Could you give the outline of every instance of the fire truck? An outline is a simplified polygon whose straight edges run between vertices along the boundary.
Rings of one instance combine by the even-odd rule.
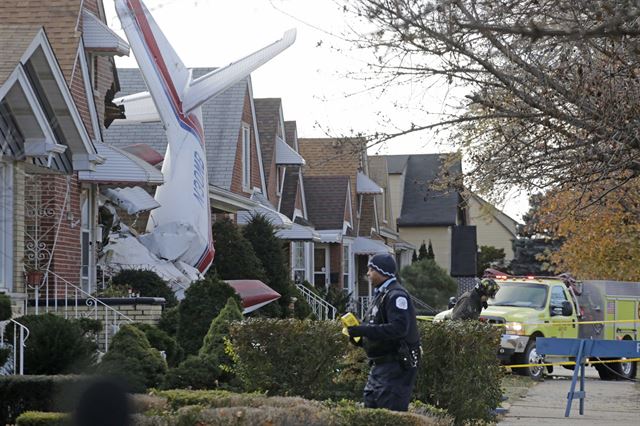
[[[534,276],[512,276],[500,273],[485,274],[496,280],[501,287],[495,298],[488,301],[489,307],[483,310],[480,319],[504,328],[498,356],[505,365],[539,364],[546,361],[536,352],[536,339],[540,337],[580,338],[614,340],[638,340],[640,325],[640,283],[611,281],[577,281],[567,274],[552,277]],[[635,378],[637,370],[637,362],[594,364],[601,379],[610,380]],[[517,373],[539,379],[543,376],[545,367],[532,365],[532,366],[513,369]],[[446,318],[449,310],[436,315],[435,320]],[[567,359],[553,359],[546,362],[567,361]]]

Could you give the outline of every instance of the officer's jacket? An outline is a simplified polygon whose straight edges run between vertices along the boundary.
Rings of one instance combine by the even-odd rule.
[[[419,337],[414,306],[408,293],[399,283],[393,282],[376,295],[365,317],[365,322],[360,329],[360,334],[364,337],[363,346],[369,358],[373,358],[396,354],[403,340],[411,348],[419,346]]]
[[[477,320],[480,316],[482,308],[483,307],[480,294],[475,289],[471,289],[463,294],[455,305],[451,314],[451,319],[456,320],[473,319]]]

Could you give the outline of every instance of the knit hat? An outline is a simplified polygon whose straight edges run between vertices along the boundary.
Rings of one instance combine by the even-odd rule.
[[[381,274],[390,277],[394,277],[396,274],[396,263],[394,257],[389,254],[385,253],[383,254],[378,254],[374,256],[370,259],[368,263],[368,267],[372,268],[377,271]]]

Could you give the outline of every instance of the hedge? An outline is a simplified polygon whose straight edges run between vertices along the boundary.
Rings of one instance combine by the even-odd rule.
[[[71,426],[72,424],[71,415],[67,413],[43,412],[35,411],[29,411],[20,415],[16,420],[16,426]]]
[[[233,323],[230,328],[230,337],[232,341],[232,356],[235,362],[235,373],[244,385],[247,392],[260,391],[275,395],[293,395],[311,398],[322,398],[332,387],[336,367],[346,348],[345,338],[337,322],[301,320],[250,319],[241,323]]]
[[[10,424],[14,423],[19,415],[27,411],[71,411],[79,396],[93,379],[89,376],[48,376],[13,375],[9,376],[0,376],[0,425]]]

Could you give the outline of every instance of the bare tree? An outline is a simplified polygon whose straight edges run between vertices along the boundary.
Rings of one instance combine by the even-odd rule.
[[[451,114],[435,123],[417,123],[399,132],[370,135],[370,145],[409,133],[444,127],[453,129],[453,137],[470,165],[466,180],[477,190],[497,196],[513,185],[532,192],[554,187],[571,188],[575,194],[585,193],[597,183],[603,194],[637,179],[640,174],[640,65],[640,0],[623,0],[345,0],[345,10],[375,29],[368,32],[356,32],[355,41],[358,48],[372,49],[376,56],[370,66],[387,85],[442,76],[451,84],[465,87],[468,94]]]

